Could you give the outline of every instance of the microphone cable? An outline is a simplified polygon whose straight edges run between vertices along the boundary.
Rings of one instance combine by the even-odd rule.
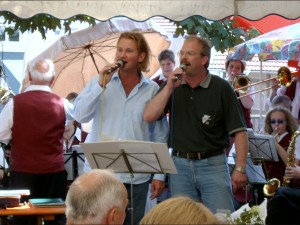
[[[169,118],[170,122],[170,146],[173,152],[173,134],[174,118],[174,103],[175,99],[174,97],[175,87],[175,83],[177,82],[174,82],[173,87],[173,91],[171,97],[171,106]]]

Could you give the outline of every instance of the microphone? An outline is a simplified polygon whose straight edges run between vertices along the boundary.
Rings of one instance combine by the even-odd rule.
[[[187,65],[186,64],[182,64],[179,66],[183,71],[184,72],[185,72],[187,67]]]
[[[117,69],[119,68],[123,68],[125,64],[126,63],[122,60],[118,60],[115,65],[111,67],[111,68],[107,70],[106,74],[109,74],[113,72]]]
[[[182,72],[185,72],[187,67],[186,64],[182,64],[178,67],[180,68],[184,71]],[[176,77],[175,81],[177,81],[180,77],[182,74],[177,74],[175,75]]]

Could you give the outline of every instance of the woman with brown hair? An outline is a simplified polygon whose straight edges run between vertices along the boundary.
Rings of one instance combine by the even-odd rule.
[[[279,158],[279,162],[273,161],[265,161],[265,166],[266,170],[265,172],[269,178],[278,178],[282,183],[283,176],[284,176],[287,159],[287,149],[292,136],[294,132],[298,129],[298,125],[296,120],[288,109],[279,106],[272,109],[267,113],[265,120],[265,124],[264,129],[265,133],[274,135],[276,142],[276,148]]]

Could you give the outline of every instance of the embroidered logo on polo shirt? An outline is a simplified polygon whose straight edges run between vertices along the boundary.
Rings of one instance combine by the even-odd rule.
[[[209,124],[211,120],[211,116],[207,115],[204,115],[202,118],[203,125],[204,124],[209,125]]]

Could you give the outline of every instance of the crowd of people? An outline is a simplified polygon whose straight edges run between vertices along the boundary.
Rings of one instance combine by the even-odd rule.
[[[71,93],[65,99],[51,92],[51,85],[55,77],[55,67],[50,59],[42,59],[29,66],[28,73],[30,84],[23,92],[11,98],[5,105],[0,115],[0,141],[5,149],[4,156],[10,160],[9,189],[30,189],[30,198],[63,198],[66,204],[66,216],[55,216],[54,224],[222,224],[215,214],[221,210],[233,212],[241,206],[237,204],[237,194],[244,190],[247,183],[246,162],[249,151],[247,129],[252,128],[251,111],[255,101],[253,87],[246,87],[242,92],[238,80],[245,78],[245,62],[238,60],[228,60],[225,65],[226,79],[210,73],[208,69],[211,55],[211,46],[209,41],[204,38],[194,35],[187,36],[178,55],[181,66],[175,67],[175,53],[168,49],[162,51],[158,58],[163,73],[152,80],[143,74],[149,69],[151,52],[145,38],[140,32],[122,32],[117,42],[115,61],[123,61],[119,67],[114,64],[105,65],[80,93]],[[64,160],[64,151],[67,151],[74,140],[76,144],[81,142],[90,143],[106,140],[127,140],[166,143],[177,171],[176,174],[115,173],[109,170],[93,169],[85,159],[84,173],[76,178],[68,188]],[[291,87],[273,87],[269,101],[272,108],[267,113],[265,118],[264,133],[273,136],[279,161],[266,161],[264,171],[267,177],[274,177],[283,182],[284,178],[295,180],[300,179],[300,169],[297,158],[293,165],[286,164],[290,161],[288,151],[291,139],[298,129],[299,109],[300,103],[298,81],[293,81]],[[299,212],[299,203],[292,200],[299,198],[300,192],[295,186],[279,188],[269,202],[267,224],[275,224],[281,208],[291,209],[287,214]],[[168,197],[163,199],[145,214],[145,208],[149,190],[151,199],[158,198],[164,191],[167,182],[169,192]],[[13,216],[13,224],[34,224],[36,219],[34,216]],[[84,123],[91,123],[91,127],[84,137],[75,133]],[[228,154],[233,148],[235,153],[235,164],[233,170],[229,170]],[[296,215],[290,220],[298,219]]]

